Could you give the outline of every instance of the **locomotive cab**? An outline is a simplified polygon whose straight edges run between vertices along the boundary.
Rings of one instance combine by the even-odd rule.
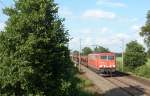
[[[100,59],[98,61],[99,68],[100,72],[115,72],[116,68],[116,60],[114,59],[116,59],[114,54],[109,53],[108,55],[108,53],[106,54],[107,53],[100,55]]]
[[[88,66],[92,67],[93,68],[94,68],[102,73],[115,72],[116,68],[116,58],[114,53],[108,52],[110,53],[98,53],[94,54],[96,53],[92,54],[89,54],[88,57]]]

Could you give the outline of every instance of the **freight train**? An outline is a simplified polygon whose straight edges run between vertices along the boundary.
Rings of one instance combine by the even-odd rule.
[[[74,60],[72,61],[75,61],[79,63],[79,59],[81,63],[82,64],[86,66],[94,69],[101,73],[111,73],[116,71],[116,58],[115,53],[109,52],[106,53],[95,53],[89,54],[86,56],[80,56],[80,57],[77,55],[73,55],[72,59]]]

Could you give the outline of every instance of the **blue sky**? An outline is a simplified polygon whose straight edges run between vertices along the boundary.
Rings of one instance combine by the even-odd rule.
[[[69,31],[70,37],[73,38],[70,42],[69,47],[74,50],[79,50],[79,39],[81,38],[82,47],[83,47],[87,46],[92,47],[91,45],[100,45],[108,48],[112,51],[119,52],[122,50],[122,40],[124,40],[125,44],[131,41],[132,40],[136,40],[140,43],[143,44],[143,40],[139,35],[140,27],[143,26],[146,20],[146,15],[148,10],[150,10],[150,0],[55,0],[56,4],[57,2],[59,7],[59,13],[60,17],[64,17],[66,19],[64,23],[65,23],[66,29],[70,30]],[[0,30],[3,30],[3,26],[5,26],[5,21],[7,20],[7,16],[3,15],[2,13],[2,9],[6,6],[12,6],[13,4],[13,0],[0,0]]]

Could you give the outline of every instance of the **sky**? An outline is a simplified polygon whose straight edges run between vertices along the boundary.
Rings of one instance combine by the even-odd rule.
[[[82,48],[86,46],[93,48],[96,45],[104,46],[114,52],[121,52],[122,50],[123,45],[125,45],[129,42],[133,40],[137,40],[139,43],[144,45],[143,40],[143,38],[139,36],[140,28],[144,25],[146,21],[146,16],[149,9],[150,11],[150,0],[55,0],[59,7],[59,14],[61,18],[65,18],[64,24],[66,29],[69,30],[70,38],[72,38],[69,43],[69,48],[72,50],[79,50],[80,46],[80,39],[81,41],[81,46]],[[2,9],[7,6],[11,6],[14,4],[12,0],[0,0],[0,30],[3,30],[5,25],[5,21],[9,18],[2,13]]]

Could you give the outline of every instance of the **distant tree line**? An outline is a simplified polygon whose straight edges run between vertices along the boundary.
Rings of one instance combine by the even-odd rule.
[[[102,46],[97,46],[99,47],[96,47],[93,49],[89,47],[84,47],[82,50],[81,55],[87,55],[93,53],[100,53],[107,52],[111,52],[109,49]],[[122,56],[122,52],[118,53],[120,52],[115,52],[116,56],[117,57],[121,57]],[[77,55],[79,54],[79,51],[75,50],[72,52],[72,54]]]
[[[89,47],[85,47],[83,48],[81,53],[79,54],[83,55],[87,55],[91,53],[97,53],[110,52],[109,49],[102,46],[97,46],[99,47],[96,47],[93,49]],[[79,53],[79,51],[75,50],[74,49],[73,54],[78,55]]]

